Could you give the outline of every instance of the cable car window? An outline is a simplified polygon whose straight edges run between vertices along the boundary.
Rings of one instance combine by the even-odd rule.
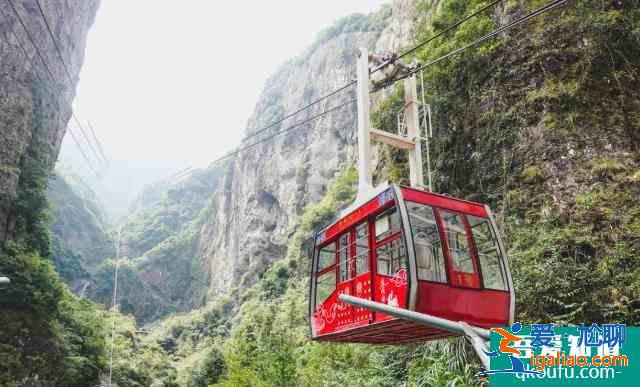
[[[321,271],[326,268],[334,264],[335,262],[335,243],[332,243],[322,248],[319,252],[318,263],[318,267],[317,271]]]
[[[339,252],[340,268],[340,282],[346,281],[351,278],[349,267],[350,260],[349,257],[349,251],[350,247],[348,241],[348,232],[340,237],[339,242],[340,248]]]
[[[437,224],[433,209],[430,206],[407,201],[406,203],[415,249],[417,264],[417,275],[419,280],[424,280],[440,282],[447,282],[444,258]]]
[[[471,215],[467,215],[471,228],[476,246],[485,288],[500,290],[507,290],[506,283],[500,261],[500,251],[498,246],[497,239],[492,229],[488,219],[476,217]]]
[[[376,241],[380,241],[389,236],[395,233],[400,231],[400,219],[399,214],[395,207],[390,209],[377,216],[375,222],[376,237]]]
[[[407,256],[403,238],[398,238],[381,246],[376,249],[377,261],[377,270],[379,274],[388,275],[394,275],[401,269],[407,269]]]
[[[447,240],[454,271],[465,273],[473,273],[475,272],[471,256],[465,227],[462,216],[458,214],[442,210],[441,213],[445,229],[445,233]]]
[[[318,276],[316,290],[316,306],[321,304],[333,293],[336,288],[336,279],[335,268],[323,274]]]
[[[369,271],[369,241],[368,224],[369,223],[365,222],[356,227],[355,233],[356,239],[356,274],[364,273]]]

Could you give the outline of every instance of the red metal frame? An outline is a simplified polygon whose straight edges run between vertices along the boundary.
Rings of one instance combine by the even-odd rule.
[[[434,193],[421,191],[413,188],[405,187],[401,187],[403,197],[405,201],[412,201],[433,206],[434,207],[472,215],[484,218],[488,217],[485,207],[482,204],[448,196]]]

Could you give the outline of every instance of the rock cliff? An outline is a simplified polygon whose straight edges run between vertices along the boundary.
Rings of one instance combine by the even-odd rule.
[[[295,219],[306,205],[320,200],[341,164],[356,162],[356,108],[354,103],[298,128],[295,133],[262,143],[230,160],[227,173],[214,199],[217,206],[213,216],[202,230],[201,253],[210,265],[210,295],[227,294],[234,287],[255,281],[269,265],[283,256],[286,244],[293,231]],[[353,15],[343,19],[321,33],[316,43],[300,56],[282,66],[267,82],[247,127],[247,135],[242,145],[252,144],[309,117],[355,98],[354,88],[348,89],[336,96],[277,126],[252,136],[261,128],[345,84],[354,79],[357,48],[366,47],[373,51],[397,50],[410,41],[415,17],[415,2],[400,0],[370,15]]]
[[[71,104],[84,54],[85,40],[99,4],[98,0],[12,0],[0,2],[0,273],[11,278],[11,285],[0,290],[0,386],[82,386],[97,385],[104,366],[105,347],[102,314],[91,304],[72,295],[61,281],[52,264],[46,189],[71,113]],[[57,40],[58,53],[44,20]]]
[[[22,226],[17,202],[20,196],[33,185],[35,176],[45,177],[53,168],[71,115],[71,106],[80,69],[83,61],[86,36],[95,15],[100,0],[41,1],[45,17],[52,30],[73,82],[69,80],[35,0],[21,0],[0,3],[0,234],[0,241],[14,238]]]

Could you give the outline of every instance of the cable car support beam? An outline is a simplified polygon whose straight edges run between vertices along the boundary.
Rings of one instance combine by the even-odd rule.
[[[371,138],[396,148],[408,151],[410,178],[410,186],[417,188],[424,187],[422,152],[422,137],[420,131],[419,104],[417,92],[416,75],[412,74],[404,79],[404,86],[405,104],[403,109],[404,119],[407,130],[406,135],[371,128],[370,113],[370,77],[369,56],[367,48],[361,48],[357,64],[358,143],[358,172],[359,176],[358,189],[358,196],[355,203],[360,203],[369,198],[373,189],[373,181],[371,163]]]
[[[489,350],[489,346],[490,334],[489,330],[473,326],[463,322],[458,322],[434,316],[392,306],[377,302],[357,297],[341,294],[338,300],[352,305],[365,308],[369,310],[386,314],[402,319],[435,328],[443,330],[459,335],[464,335],[470,340],[479,359],[482,363],[485,369],[489,370],[489,360],[486,354]]]

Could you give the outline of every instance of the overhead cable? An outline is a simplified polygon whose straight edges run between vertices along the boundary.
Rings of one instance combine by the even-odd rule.
[[[301,126],[305,124],[315,120],[327,114],[356,102],[356,99],[353,99],[346,102],[336,106],[317,114],[310,117],[302,121],[296,123],[281,131],[245,146],[240,147],[233,151],[215,160],[212,164],[215,164],[240,153],[245,150],[250,149],[260,144],[271,140],[282,135],[289,133],[295,130],[301,129]]]
[[[374,73],[389,65],[393,62],[410,54],[437,38],[456,28],[462,24],[504,0],[495,0],[487,5],[451,25],[442,31],[401,54],[397,57],[390,61],[388,61],[373,69],[370,73]],[[358,81],[354,80],[331,92],[289,114],[248,135],[245,140],[255,136],[275,126],[309,108],[326,99],[331,97],[336,94],[357,83]]]
[[[566,4],[567,0],[555,0],[510,23],[495,30],[468,44],[463,46],[437,58],[423,64],[412,70],[400,78],[396,79],[379,89],[380,90],[390,86],[398,81],[409,77],[425,69],[426,68],[441,62],[468,49],[476,46],[499,35],[501,33],[527,21],[535,17]]]
[[[41,5],[40,0],[36,0],[37,7],[53,44],[58,57],[63,67],[68,80],[70,89],[74,85],[74,81],[68,66],[64,60],[59,44],[53,33],[51,26],[48,21]],[[98,153],[80,121],[72,109],[72,114],[73,118],[80,130],[85,140],[91,149],[96,158],[106,164],[109,163],[103,153]],[[94,132],[93,137],[101,150],[103,150]]]
[[[243,139],[246,140],[253,137],[281,123],[287,119],[292,117],[304,111],[325,100],[337,94],[358,82],[354,80],[319,98],[308,104],[285,116],[250,134]]]
[[[46,85],[47,83],[43,80],[38,71],[38,67],[34,65],[29,56],[28,52],[22,42],[18,37],[13,24],[1,8],[0,9],[0,13],[10,26],[10,31],[19,46],[23,52],[26,60],[34,69],[34,73],[41,84]],[[37,45],[36,46],[24,23],[14,6],[12,2],[8,1],[13,11],[17,16],[20,23],[25,30],[28,38],[31,42],[37,54],[40,58],[53,82],[57,83],[47,63],[44,59]],[[69,130],[73,140],[85,160],[90,171],[99,177],[99,175],[83,148],[71,130]],[[50,91],[62,98],[60,91],[54,88],[50,88]]]
[[[486,10],[490,8],[503,1],[504,0],[496,0],[461,19],[438,33],[430,37],[424,41],[393,58],[381,64],[377,67],[372,70],[372,74],[390,65],[396,61],[401,59],[413,53],[439,37],[455,29],[464,23],[484,12]]]

